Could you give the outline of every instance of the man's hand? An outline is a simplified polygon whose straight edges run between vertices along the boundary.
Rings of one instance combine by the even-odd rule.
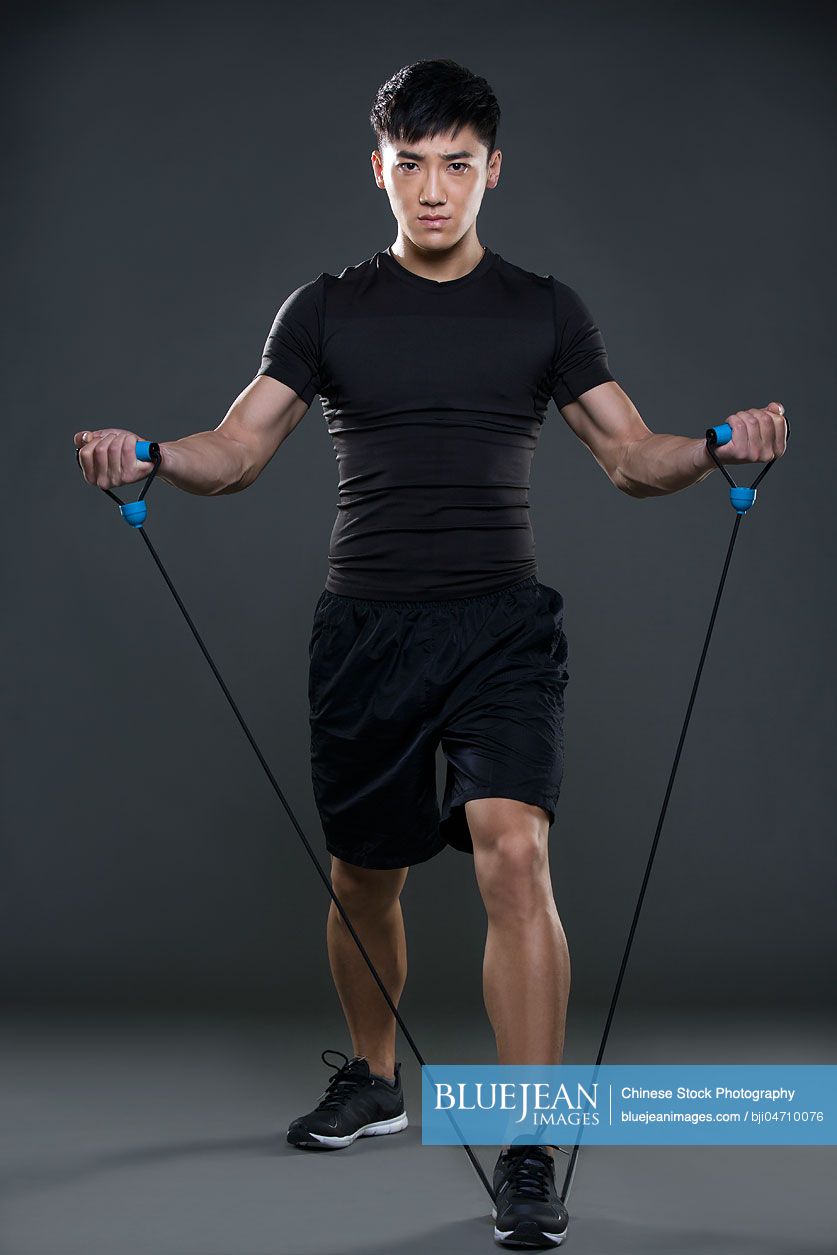
[[[75,432],[74,443],[78,451],[78,461],[86,482],[104,489],[127,485],[148,477],[152,468],[151,463],[139,461],[136,457],[136,442],[144,438],[124,429],[105,428]]]
[[[732,428],[732,440],[721,446],[714,446],[713,452],[720,463],[765,463],[782,456],[786,450],[787,427],[784,417],[784,405],[772,401],[766,408],[739,411],[727,417],[725,421]],[[705,452],[705,462],[710,465],[714,464],[709,454]]]

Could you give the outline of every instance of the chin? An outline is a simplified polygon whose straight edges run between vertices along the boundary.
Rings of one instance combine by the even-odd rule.
[[[458,237],[455,237],[449,227],[436,231],[431,230],[423,231],[418,237],[411,235],[410,236],[417,248],[433,248],[448,249],[458,242]]]

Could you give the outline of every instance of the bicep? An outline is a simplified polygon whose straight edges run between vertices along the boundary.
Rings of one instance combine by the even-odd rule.
[[[617,486],[617,475],[626,446],[651,434],[633,402],[616,381],[607,381],[587,390],[576,399],[560,407],[561,415],[579,439],[589,448],[595,459]]]
[[[258,476],[283,442],[301,420],[310,406],[310,402],[303,399],[288,385],[268,375],[259,375],[241,392],[216,430],[243,445],[248,449],[248,470],[242,488],[250,485]]]

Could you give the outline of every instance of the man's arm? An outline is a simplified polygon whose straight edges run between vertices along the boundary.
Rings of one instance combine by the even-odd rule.
[[[253,380],[234,401],[227,414],[215,430],[191,434],[178,440],[159,443],[162,461],[158,476],[180,489],[199,495],[221,495],[240,491],[252,484],[290,433],[311,406],[287,385],[267,375],[260,375]]]
[[[673,493],[703,480],[716,466],[707,452],[705,436],[698,438],[652,433],[629,397],[615,381],[607,381],[592,388],[561,409],[562,416],[618,488],[629,496],[642,498]],[[781,403],[771,402],[770,408],[740,411],[726,419],[733,431],[733,439],[716,451],[720,462],[765,462],[784,453],[786,430]]]

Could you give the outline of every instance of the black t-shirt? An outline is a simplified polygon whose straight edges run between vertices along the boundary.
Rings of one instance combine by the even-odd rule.
[[[339,469],[338,512],[331,537],[326,587],[333,592],[362,598],[434,600],[486,594],[537,574],[528,498],[531,463],[550,396],[560,408],[596,385],[611,379],[603,337],[578,293],[555,278],[525,271],[486,247],[482,260],[467,275],[446,282],[415,275],[385,250],[335,276],[326,272],[293,292],[279,309],[267,339],[259,371],[283,382],[309,403],[319,394]]]

